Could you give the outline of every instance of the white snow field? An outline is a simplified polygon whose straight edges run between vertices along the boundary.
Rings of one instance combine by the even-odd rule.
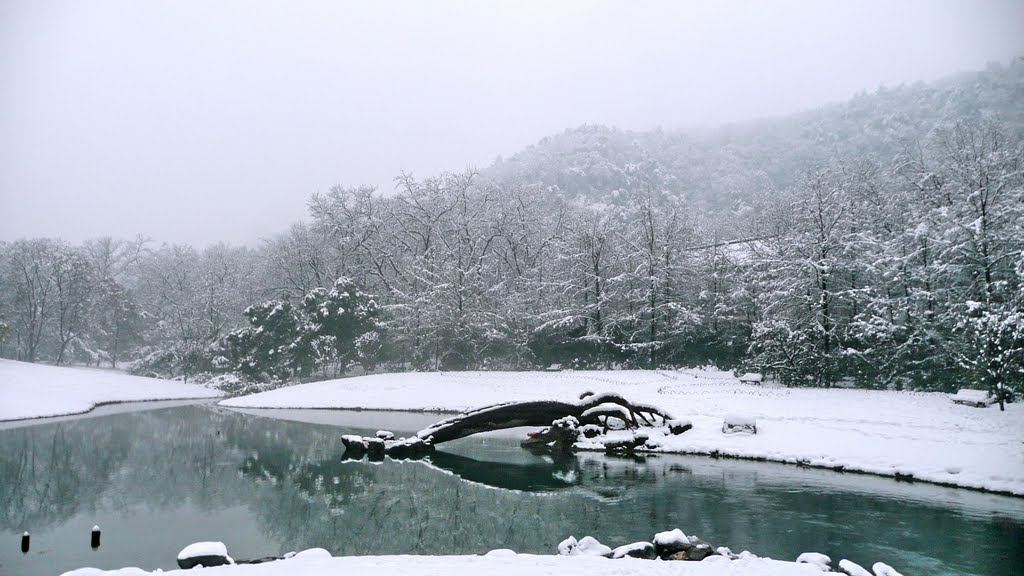
[[[745,457],[907,478],[1024,496],[1024,403],[1009,404],[1003,413],[995,406],[977,408],[954,404],[948,394],[842,389],[796,389],[740,383],[730,372],[691,370],[674,371],[451,372],[382,374],[311,383],[221,401],[222,406],[257,408],[303,408],[461,411],[501,402],[546,399],[574,399],[584,391],[620,393],[628,399],[655,405],[675,417],[693,421],[693,430],[663,439],[660,451]],[[728,414],[756,420],[757,434],[722,434],[723,420]]]
[[[85,413],[98,405],[108,403],[219,397],[223,394],[219,391],[201,386],[172,381],[132,376],[110,370],[48,366],[0,359],[0,421],[17,420]]]
[[[510,551],[496,551],[483,556],[370,556],[332,557],[325,551],[315,554],[310,550],[289,559],[261,564],[221,566],[201,570],[225,576],[277,576],[283,574],[294,576],[335,576],[341,574],[352,574],[362,576],[474,576],[482,574],[493,576],[759,576],[817,576],[822,572],[812,565],[755,558],[732,560],[717,555],[700,562],[643,560],[627,558],[613,560],[599,557],[577,556],[539,556],[514,553]],[[66,572],[63,576],[143,576],[154,573],[135,568],[106,571],[88,568]],[[174,570],[162,574],[189,574],[194,572]]]

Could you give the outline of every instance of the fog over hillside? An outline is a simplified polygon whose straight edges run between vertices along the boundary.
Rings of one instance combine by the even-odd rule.
[[[255,244],[305,215],[305,199],[336,184],[395,190],[394,176],[406,171],[420,178],[487,165],[547,136],[585,124],[614,126],[623,130],[681,130],[781,116],[844,101],[859,93],[940,79],[1024,54],[1024,5],[1015,0],[966,0],[713,2],[516,1],[504,2],[327,2],[319,0],[258,4],[242,1],[67,2],[63,0],[9,1],[0,5],[0,237],[59,236],[75,242],[102,235],[130,238],[141,233],[162,242]]]

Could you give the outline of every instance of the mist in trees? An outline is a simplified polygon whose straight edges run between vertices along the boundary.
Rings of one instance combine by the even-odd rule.
[[[1024,64],[1018,62],[932,85],[887,89],[818,111],[704,132],[631,133],[590,125],[549,138],[486,169],[421,178],[402,173],[392,191],[340,186],[309,198],[309,218],[254,248],[215,245],[204,248],[104,238],[75,246],[51,239],[28,239],[0,245],[0,355],[30,361],[125,366],[140,374],[202,378],[228,371],[259,382],[328,377],[356,370],[425,370],[659,367],[705,364],[768,372],[787,385],[849,385],[944,390],[967,386],[1024,392],[1024,112],[1015,96],[1024,82]]]

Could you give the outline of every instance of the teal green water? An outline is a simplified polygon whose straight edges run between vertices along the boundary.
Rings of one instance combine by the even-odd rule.
[[[678,456],[660,456],[634,460],[592,455],[554,459],[520,450],[518,435],[475,437],[452,443],[422,462],[344,462],[341,434],[370,433],[380,428],[409,433],[437,419],[423,414],[321,412],[283,412],[274,415],[326,423],[297,422],[235,412],[203,404],[30,425],[0,431],[0,574],[54,574],[80,566],[174,568],[177,551],[195,540],[222,540],[235,558],[252,558],[319,546],[338,554],[465,554],[504,548],[547,555],[567,535],[591,535],[612,546],[651,538],[654,532],[677,527],[715,544],[787,560],[805,551],[817,551],[865,565],[884,560],[906,574],[1016,574],[1024,564],[1024,499],[774,464]],[[89,529],[96,523],[103,529],[103,545],[96,551],[89,548]],[[32,551],[23,556],[17,547],[23,530],[32,532]]]

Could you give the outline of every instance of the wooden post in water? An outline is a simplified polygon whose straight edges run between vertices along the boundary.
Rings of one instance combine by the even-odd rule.
[[[23,533],[21,540],[21,553],[28,553],[30,548],[30,535],[27,531]]]
[[[93,526],[91,533],[91,546],[94,550],[100,547],[101,537],[101,533],[100,529],[97,524]]]

